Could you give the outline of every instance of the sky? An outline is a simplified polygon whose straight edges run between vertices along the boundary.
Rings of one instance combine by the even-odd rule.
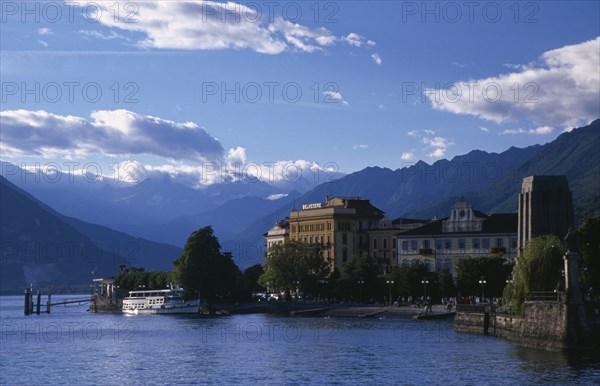
[[[354,1],[264,1],[242,2],[187,1],[27,1],[1,1],[1,74],[0,159],[29,168],[51,164],[65,172],[92,172],[123,179],[133,172],[166,173],[194,187],[217,181],[223,170],[239,170],[267,180],[285,178],[286,173],[355,172],[371,165],[399,169],[421,160],[430,163],[477,149],[492,152],[550,142],[563,132],[600,118],[600,3],[596,1],[474,1],[470,2]]]

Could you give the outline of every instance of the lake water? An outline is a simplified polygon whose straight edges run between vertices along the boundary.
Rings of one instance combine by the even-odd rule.
[[[8,385],[21,384],[256,384],[431,384],[462,385],[497,384],[600,384],[600,360],[597,354],[567,354],[526,349],[500,339],[456,333],[448,321],[414,321],[410,319],[387,318],[377,319],[295,318],[264,315],[240,315],[210,318],[171,316],[133,316],[87,313],[87,304],[54,308],[50,314],[24,316],[22,296],[0,296],[0,383]],[[54,295],[53,302],[77,297]]]

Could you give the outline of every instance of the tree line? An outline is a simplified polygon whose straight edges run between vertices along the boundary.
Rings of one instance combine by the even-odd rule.
[[[403,297],[430,297],[436,303],[443,297],[468,296],[503,297],[517,312],[529,291],[551,291],[560,288],[562,277],[562,257],[565,251],[561,240],[554,236],[544,236],[531,240],[527,245],[515,268],[500,255],[458,258],[454,277],[446,269],[431,273],[422,262],[416,261],[409,265],[396,266],[385,276],[380,275],[375,261],[366,254],[355,256],[345,263],[341,270],[331,270],[330,262],[323,260],[320,247],[293,240],[272,247],[263,265],[255,265],[242,271],[236,266],[230,253],[223,252],[212,228],[208,226],[193,232],[187,240],[182,254],[174,263],[174,272],[145,271],[138,268],[121,268],[121,272],[115,279],[115,284],[124,291],[146,288],[151,289],[166,288],[172,283],[186,289],[186,296],[204,299],[210,303],[239,302],[251,301],[252,293],[261,292],[284,293],[286,299],[290,300],[300,295],[305,299],[331,299],[358,302],[382,302]],[[587,298],[598,300],[594,289],[600,288],[600,217],[586,221],[576,232],[578,250],[581,257],[581,283]]]

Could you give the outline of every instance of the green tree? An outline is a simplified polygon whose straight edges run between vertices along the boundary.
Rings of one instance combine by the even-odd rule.
[[[407,296],[420,297],[424,295],[424,285],[420,282],[425,279],[430,282],[427,287],[428,295],[430,294],[434,284],[433,276],[430,273],[422,261],[414,261],[409,265],[404,265],[394,268],[392,272],[392,280],[394,280],[394,286],[399,296]]]
[[[120,273],[115,277],[114,282],[122,292],[127,293],[128,291],[144,289],[163,289],[168,287],[172,280],[172,273],[164,271],[146,271],[142,268],[136,268],[134,267],[127,269],[123,267]]]
[[[506,264],[504,257],[493,255],[492,256],[474,257],[463,257],[459,258],[456,265],[457,281],[459,291],[462,296],[480,296],[482,291],[482,286],[479,282],[483,276],[485,283],[483,287],[485,297],[501,297],[507,280],[510,276],[513,266],[510,264]]]
[[[451,297],[456,295],[456,288],[454,284],[452,275],[447,269],[443,269],[438,271],[436,275],[437,289],[438,295],[441,297]]]
[[[258,283],[269,290],[290,292],[293,289],[299,288],[303,290],[313,291],[317,290],[318,281],[326,277],[329,272],[329,265],[323,258],[321,252],[320,247],[311,245],[295,240],[290,240],[282,244],[277,244],[272,247],[264,265],[264,272],[259,278]]]
[[[581,283],[585,295],[590,295],[590,300],[598,300],[600,292],[600,216],[586,220],[576,233],[577,241],[580,258]]]
[[[533,291],[552,291],[556,289],[561,288],[563,280],[562,275],[563,261],[562,257],[565,251],[558,237],[545,235],[531,239],[526,244],[522,255],[518,258],[517,263],[514,269],[512,278],[513,282],[506,286],[503,293],[503,302],[513,310],[518,313],[522,313],[522,305],[526,298],[527,294]]]
[[[226,299],[237,286],[240,273],[232,258],[231,253],[221,253],[221,247],[211,227],[207,226],[192,233],[187,240],[182,255],[173,263],[175,268],[173,277],[176,282],[188,291],[188,296],[195,292],[198,296],[211,302]]]
[[[264,272],[262,265],[256,264],[245,269],[242,274],[243,276],[243,287],[245,291],[249,293],[256,292],[260,292],[266,289],[258,283],[258,279]]]
[[[354,256],[347,262],[343,265],[340,279],[336,285],[336,293],[338,297],[343,298],[349,297],[355,300],[362,301],[377,297],[380,295],[381,280],[378,276],[378,268],[374,261],[367,253]]]

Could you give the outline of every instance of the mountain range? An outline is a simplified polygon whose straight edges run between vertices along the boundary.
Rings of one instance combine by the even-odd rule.
[[[121,264],[128,266],[142,266],[148,269],[163,270],[172,270],[172,261],[181,254],[181,249],[173,246],[130,236],[124,233],[62,215],[8,181],[4,177],[0,177],[0,211],[2,215],[0,226],[0,292],[22,292],[25,287],[31,284],[37,287],[73,287],[89,285],[93,276],[102,277],[116,274]]]
[[[369,199],[391,219],[400,216],[418,218],[444,217],[453,203],[463,196],[477,209],[487,213],[516,212],[517,196],[523,177],[530,175],[566,175],[573,193],[576,216],[580,220],[600,213],[600,119],[587,126],[566,132],[547,144],[520,148],[513,147],[501,153],[492,153],[476,150],[449,160],[440,160],[430,165],[421,161],[409,166],[394,170],[378,167],[369,167],[322,184],[306,180],[274,184],[260,181],[226,181],[196,189],[182,185],[167,175],[155,175],[136,184],[116,184],[110,181],[91,183],[89,178],[64,174],[59,171],[46,175],[22,169],[16,165],[3,162],[0,183],[2,190],[2,289],[21,287],[28,282],[65,283],[89,281],[92,268],[102,275],[114,273],[120,263],[152,269],[171,269],[171,263],[180,253],[186,239],[192,231],[206,225],[212,225],[225,250],[232,252],[238,265],[243,268],[263,261],[264,242],[261,236],[279,220],[286,217],[291,209],[306,203],[323,202],[327,196],[361,196]],[[34,245],[75,245],[75,260],[32,262],[28,255],[39,255]],[[90,255],[85,249],[86,244],[112,258],[91,262],[78,257]]]

